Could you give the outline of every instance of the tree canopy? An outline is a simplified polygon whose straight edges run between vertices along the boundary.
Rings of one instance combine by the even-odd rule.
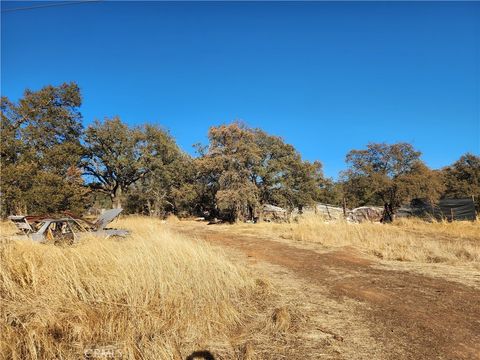
[[[36,212],[36,213],[53,212],[66,210],[81,211],[88,205],[87,190],[84,186],[79,167],[83,149],[80,140],[83,130],[79,108],[81,104],[81,93],[76,83],[66,83],[56,87],[47,86],[37,91],[26,90],[23,96],[18,102],[14,103],[4,96],[1,101],[1,165],[2,169],[1,184],[2,214]]]
[[[204,197],[211,200],[211,210],[232,220],[258,217],[260,206],[267,203],[284,207],[291,210],[296,207],[311,205],[319,199],[324,179],[319,162],[311,163],[302,160],[298,152],[290,145],[285,143],[281,138],[270,135],[259,129],[252,129],[240,123],[236,122],[229,125],[224,125],[210,128],[208,146],[204,148],[198,161],[199,170],[204,187],[204,191],[209,194]]]
[[[82,164],[85,174],[93,177],[92,187],[109,195],[112,201],[113,206],[118,208],[122,206],[123,195],[127,192],[132,185],[152,174],[161,170],[165,171],[167,165],[171,163],[179,156],[180,152],[173,139],[163,130],[158,127],[150,125],[139,127],[130,128],[117,117],[111,119],[107,118],[102,122],[97,120],[85,130],[85,156]],[[154,189],[150,186],[149,190]]]
[[[470,153],[467,153],[462,156],[456,162],[442,170],[442,173],[445,185],[445,190],[444,197],[449,198],[464,198],[473,197],[476,203],[477,211],[480,210],[480,157]]]
[[[412,144],[404,143],[389,144],[381,143],[371,143],[364,149],[350,151],[345,158],[350,167],[342,174],[344,191],[349,202],[358,205],[376,204],[385,206],[388,216],[406,202],[414,198],[426,198],[432,201],[436,200],[441,196],[443,189],[441,178],[424,164],[420,157],[421,153],[413,148]]]
[[[480,211],[480,157],[467,152],[458,161],[440,170],[430,170],[421,159],[421,153],[408,143],[370,143],[363,149],[351,150],[346,157],[348,167],[337,182],[324,177],[321,162],[304,160],[296,149],[281,138],[239,122],[211,127],[208,132],[208,144],[197,146],[198,156],[192,157],[182,151],[168,132],[159,126],[153,125],[130,126],[117,117],[96,120],[84,130],[80,110],[82,99],[79,87],[74,83],[65,83],[58,86],[48,85],[36,91],[26,90],[18,101],[12,102],[6,97],[1,98],[0,194],[1,216],[30,213],[37,214],[61,212],[67,210],[80,213],[89,207],[94,199],[102,207],[125,207],[127,212],[161,216],[171,213],[179,215],[207,215],[232,221],[261,218],[263,206],[267,204],[279,206],[289,211],[302,209],[320,202],[353,207],[368,205],[384,206],[388,220],[400,206],[414,198],[425,198],[433,202],[441,197],[452,198],[474,197]]]

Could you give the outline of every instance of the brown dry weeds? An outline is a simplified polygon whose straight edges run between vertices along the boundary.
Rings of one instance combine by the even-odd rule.
[[[441,278],[422,275],[408,269],[401,270],[388,268],[375,257],[366,257],[354,247],[337,247],[320,251],[299,247],[296,242],[274,239],[264,236],[240,235],[237,227],[213,226],[191,223],[183,223],[176,227],[177,231],[192,233],[209,242],[234,249],[246,255],[256,267],[278,267],[277,274],[270,270],[270,277],[276,281],[278,287],[295,289],[297,296],[304,304],[302,311],[308,318],[308,325],[304,330],[305,345],[298,350],[303,352],[304,358],[369,359],[478,359],[480,352],[480,292],[478,288],[467,286],[448,278],[448,273],[443,273]],[[317,341],[323,336],[329,336],[325,342]],[[411,262],[421,267],[422,262]],[[449,267],[456,267],[455,263],[450,263]]]
[[[196,350],[208,350],[218,359],[237,359],[246,357],[267,359],[290,356],[295,343],[295,330],[301,322],[295,312],[295,306],[286,306],[277,289],[268,282],[250,271],[241,262],[233,263],[222,250],[168,231],[160,221],[144,218],[128,218],[114,225],[132,229],[133,236],[123,240],[88,239],[72,247],[37,244],[30,241],[15,241],[0,245],[0,299],[1,303],[0,332],[1,359],[82,359],[85,351],[113,351],[122,355],[122,359],[184,359]],[[11,226],[2,226],[2,236],[11,232]]]
[[[333,249],[348,246],[354,246],[360,251],[384,260],[408,261],[419,263],[443,263],[456,265],[460,264],[469,265],[480,270],[480,221],[444,222],[435,222],[431,223],[413,219],[396,221],[392,224],[368,223],[354,224],[343,221],[325,222],[323,218],[313,215],[300,217],[297,221],[289,223],[236,224],[232,226],[224,225],[218,227],[230,233],[286,239],[301,244],[313,244],[322,246],[326,249]]]

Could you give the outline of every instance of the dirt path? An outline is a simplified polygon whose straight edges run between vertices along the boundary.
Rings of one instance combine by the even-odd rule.
[[[288,270],[312,287],[312,292],[306,295],[314,298],[319,291],[325,296],[337,303],[345,303],[353,300],[359,303],[357,311],[361,311],[370,335],[380,346],[382,354],[378,355],[378,349],[372,349],[372,358],[391,359],[480,359],[480,291],[458,283],[408,272],[380,269],[370,260],[362,258],[352,247],[326,253],[303,249],[270,239],[231,234],[219,230],[214,226],[192,223],[182,223],[173,227],[177,231],[196,236],[212,243],[241,251],[254,261],[265,262]],[[346,334],[335,333],[335,337],[342,341]],[[309,291],[308,286],[302,291]]]

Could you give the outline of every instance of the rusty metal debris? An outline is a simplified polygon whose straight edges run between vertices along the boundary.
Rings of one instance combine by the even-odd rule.
[[[383,215],[383,208],[374,206],[363,206],[351,210],[328,204],[318,203],[314,206],[306,207],[301,210],[299,208],[295,209],[289,214],[286,209],[268,204],[263,206],[263,220],[268,222],[272,221],[279,222],[288,221],[300,217],[298,216],[315,214],[327,221],[336,221],[344,219],[349,222],[357,223],[366,222],[380,222]]]
[[[45,216],[9,216],[10,220],[15,223],[19,231],[15,239],[30,239],[37,242],[57,242],[73,243],[86,236],[92,236],[104,238],[113,237],[125,237],[130,233],[126,230],[107,228],[107,225],[113,221],[122,211],[122,209],[112,209],[105,212],[93,223],[68,213],[61,217]]]

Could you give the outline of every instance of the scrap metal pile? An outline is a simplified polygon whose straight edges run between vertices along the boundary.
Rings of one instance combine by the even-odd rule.
[[[130,233],[126,230],[107,228],[107,225],[111,223],[122,211],[122,209],[113,209],[105,211],[95,222],[90,222],[67,212],[62,216],[9,216],[9,218],[17,227],[19,231],[13,239],[30,239],[37,242],[50,242],[57,243],[62,242],[71,244],[86,236],[92,236],[104,238],[113,237],[125,237]]]
[[[264,205],[263,210],[263,219],[267,221],[288,221],[291,217],[295,218],[304,215],[317,215],[328,221],[340,220],[344,219],[349,222],[359,223],[367,221],[372,222],[377,222],[381,221],[383,214],[383,208],[374,206],[364,206],[353,209],[352,210],[328,204],[318,203],[316,206],[306,207],[301,210],[295,208],[290,215],[286,210],[278,206],[268,205]]]
[[[290,214],[287,210],[277,206],[269,205],[264,205],[263,210],[263,220],[270,221],[285,222],[300,216],[314,214],[320,216],[326,221],[345,220],[352,223],[373,222],[382,222],[384,218],[384,208],[377,206],[363,206],[352,209],[348,209],[328,204],[319,203],[314,206],[308,207],[301,209],[294,209]],[[434,204],[423,199],[413,199],[410,204],[403,205],[395,214],[395,217],[415,217],[422,218],[426,220],[445,220],[449,221],[464,220],[476,220],[475,204],[472,198],[466,199],[443,199]]]

